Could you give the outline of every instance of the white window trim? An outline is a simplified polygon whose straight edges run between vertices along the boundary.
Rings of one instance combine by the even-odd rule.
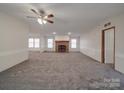
[[[71,38],[71,47],[72,49],[76,49],[77,47],[77,39],[75,38]],[[72,47],[72,43],[74,43],[72,41],[73,39],[76,40],[75,47]]]
[[[54,46],[54,39],[52,38],[48,38],[47,40],[47,47],[48,49],[52,49]],[[48,44],[49,46],[48,40],[51,39],[52,39],[52,47],[49,47]]]
[[[34,38],[34,44],[34,48],[40,48],[40,39],[38,38]],[[37,43],[35,40],[35,39],[39,39],[39,43],[38,47],[36,47],[36,43]]]
[[[28,40],[28,48],[37,48],[35,49],[40,48],[40,38],[31,38],[31,36]],[[33,47],[29,47],[29,42],[30,44],[29,39],[33,39]],[[35,42],[36,44],[35,39],[39,39],[39,47],[35,47]]]

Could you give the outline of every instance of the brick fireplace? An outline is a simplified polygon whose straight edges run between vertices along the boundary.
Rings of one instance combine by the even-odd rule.
[[[55,49],[56,47],[56,52],[69,52],[69,41],[55,41],[55,46],[56,44]]]

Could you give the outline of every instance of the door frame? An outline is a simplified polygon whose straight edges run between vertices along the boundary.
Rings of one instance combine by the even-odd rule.
[[[101,63],[105,63],[105,32],[111,30],[109,29],[113,29],[114,31],[114,43],[113,48],[114,46],[113,53],[113,65],[115,69],[115,27],[116,26],[113,26],[102,30],[101,43],[102,41],[101,46]]]

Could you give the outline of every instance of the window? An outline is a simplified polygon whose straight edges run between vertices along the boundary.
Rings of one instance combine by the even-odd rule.
[[[40,39],[38,38],[29,38],[29,48],[39,48],[40,46]]]
[[[77,46],[77,40],[75,39],[71,39],[71,48],[76,48]]]
[[[33,42],[33,38],[29,38],[29,48],[33,48],[33,44],[34,46]]]
[[[48,39],[48,48],[53,48],[53,39]]]
[[[34,41],[35,44],[34,45],[35,48],[39,48],[40,46],[40,42],[39,38],[35,38]]]

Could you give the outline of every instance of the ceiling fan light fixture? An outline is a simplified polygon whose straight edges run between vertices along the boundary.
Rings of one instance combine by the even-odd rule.
[[[44,16],[44,19],[47,19],[48,17],[49,16]]]
[[[48,22],[45,20],[43,20],[43,23],[46,24]]]
[[[38,23],[41,24],[51,23],[52,24],[55,22],[51,20],[48,19],[55,16],[52,14],[45,15],[45,11],[43,10],[37,10],[37,11],[34,9],[30,9],[33,13],[37,15],[37,17],[27,17],[30,18],[37,18]]]
[[[42,20],[43,19],[39,18],[37,20],[39,24],[43,24]]]

